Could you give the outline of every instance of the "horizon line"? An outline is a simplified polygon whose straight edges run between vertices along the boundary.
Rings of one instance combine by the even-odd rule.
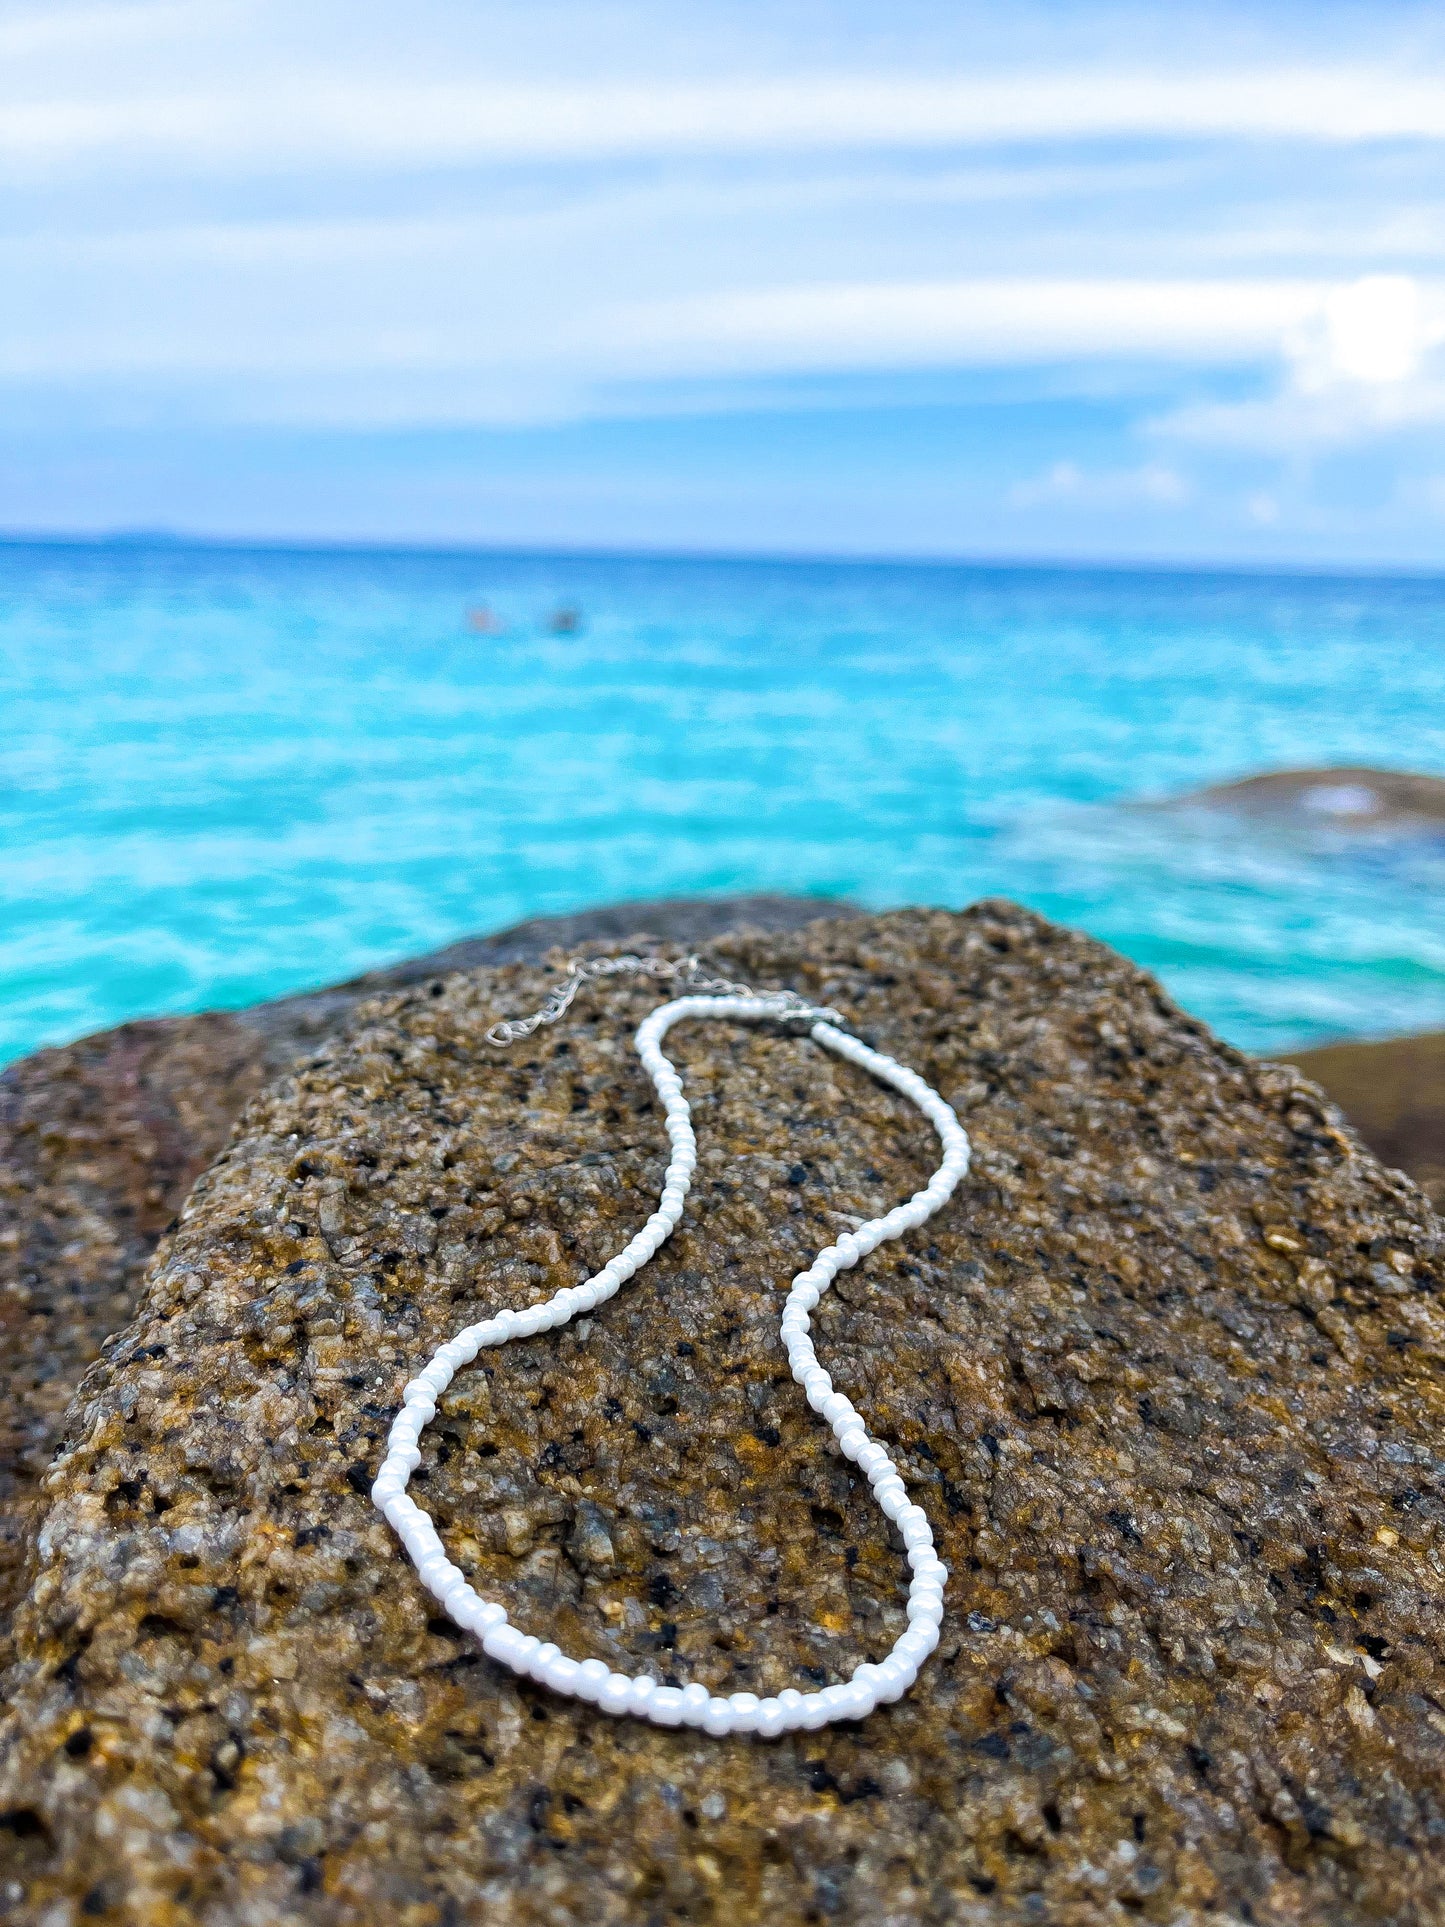
[[[550,544],[533,541],[509,543],[433,539],[215,535],[164,529],[119,529],[102,532],[0,528],[0,549],[23,548],[222,551],[254,554],[443,556],[605,562],[640,562],[800,567],[957,569],[999,573],[1116,574],[1176,576],[1235,576],[1248,579],[1287,578],[1327,581],[1376,580],[1445,583],[1445,567],[1418,563],[1325,563],[1303,560],[1115,558],[975,554],[928,552],[909,553],[631,546],[612,544]]]

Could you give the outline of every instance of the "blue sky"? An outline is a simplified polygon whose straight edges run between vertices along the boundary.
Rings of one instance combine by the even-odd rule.
[[[1122,8],[1080,4],[553,4],[156,0],[74,6],[0,5],[0,528],[72,532],[156,529],[225,537],[1436,567],[1445,553],[1445,18],[1437,7]]]

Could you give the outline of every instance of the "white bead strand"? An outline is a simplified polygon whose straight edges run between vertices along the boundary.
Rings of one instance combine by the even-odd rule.
[[[617,1715],[642,1717],[664,1726],[687,1725],[716,1736],[742,1732],[765,1738],[863,1716],[907,1691],[939,1639],[947,1568],[937,1556],[926,1514],[912,1501],[893,1461],[819,1362],[810,1338],[811,1312],[836,1275],[885,1242],[921,1224],[941,1207],[969,1168],[969,1140],[952,1109],[919,1075],[834,1026],[834,1012],[810,1008],[791,995],[683,995],[655,1009],[636,1031],[635,1046],[662,1102],[672,1152],[657,1209],[624,1249],[591,1278],[521,1310],[504,1310],[470,1326],[441,1347],[405,1390],[372,1495],[442,1608],[457,1625],[476,1634],[488,1655],[523,1675]],[[472,1362],[481,1349],[566,1323],[611,1297],[660,1247],[680,1220],[696,1162],[696,1145],[681,1077],[660,1046],[671,1026],[687,1018],[809,1021],[812,1040],[902,1093],[930,1120],[943,1146],[943,1161],[926,1186],[886,1215],[846,1233],[792,1280],[779,1330],[794,1376],[812,1407],[831,1425],[841,1450],[867,1477],[881,1511],[898,1525],[911,1571],[906,1629],[882,1663],[861,1663],[847,1683],[804,1694],[792,1689],[762,1700],[749,1692],[713,1697],[700,1684],[671,1689],[650,1676],[613,1673],[600,1659],[577,1661],[510,1625],[502,1606],[482,1599],[447,1556],[430,1517],[405,1491],[420,1456],[418,1440],[457,1370]],[[582,976],[608,974],[628,963],[662,976],[651,960],[603,959],[593,966],[574,966],[573,982],[534,1019],[494,1026],[493,1042],[504,1043],[565,1011]]]

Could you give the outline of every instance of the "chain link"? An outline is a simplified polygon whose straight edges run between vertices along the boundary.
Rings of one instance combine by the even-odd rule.
[[[761,992],[743,982],[707,975],[701,958],[694,953],[677,960],[628,954],[569,961],[567,978],[550,993],[540,1008],[526,1017],[497,1020],[485,1033],[488,1041],[500,1049],[562,1019],[586,983],[617,975],[637,975],[659,980],[677,980],[687,991],[715,995],[760,998],[774,1008],[779,1018],[806,1017],[813,1021],[844,1022],[839,1012],[811,1005],[794,991]]]

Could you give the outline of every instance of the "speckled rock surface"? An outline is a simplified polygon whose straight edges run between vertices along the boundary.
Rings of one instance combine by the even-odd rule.
[[[132,1312],[145,1264],[197,1175],[220,1149],[245,1103],[266,1081],[265,1041],[226,1013],[134,1023],[22,1061],[0,1074],[0,1344],[3,1348],[6,1397],[0,1401],[0,1640],[4,1636],[41,1478],[51,1458],[69,1400],[104,1339],[122,1327]]]
[[[67,1404],[103,1341],[130,1317],[145,1264],[198,1174],[222,1148],[246,1101],[301,1053],[337,1031],[362,999],[459,969],[539,958],[552,946],[623,939],[640,930],[694,944],[732,927],[793,928],[827,911],[817,900],[770,896],[628,903],[572,916],[538,919],[346,983],[232,1013],[215,1012],[131,1023],[25,1059],[0,1071],[0,1347],[7,1395],[0,1402],[0,1665],[8,1655],[8,1624],[40,1478],[52,1454]]]
[[[516,966],[380,999],[294,1074],[259,1095],[156,1254],[135,1318],[81,1388],[27,1575],[3,1738],[4,1898],[15,1921],[569,1923],[1414,1922],[1438,1919],[1445,1852],[1445,1568],[1441,1568],[1442,1230],[1417,1190],[1373,1161],[1298,1072],[1247,1062],[1173,1009],[1148,979],[1101,947],[999,905],[827,923],[710,946],[735,973],[833,1003],[952,1098],[977,1139],[976,1173],[925,1230],[847,1272],[814,1318],[819,1353],[899,1455],[953,1570],[943,1640],[912,1696],[859,1725],[759,1744],[620,1723],[505,1676],[435,1614],[364,1494],[403,1381],[436,1342],[486,1307],[526,1302],[595,1266],[646,1214],[664,1143],[627,1035],[652,998],[617,984],[503,1060],[479,1042],[492,1016],[536,1003],[546,974]],[[455,1557],[524,1624],[583,1652],[728,1689],[834,1678],[899,1630],[904,1561],[787,1374],[775,1327],[785,1281],[817,1245],[916,1186],[932,1147],[912,1108],[795,1037],[703,1026],[674,1034],[694,1104],[701,1159],[687,1218],[658,1259],[592,1321],[508,1346],[460,1377],[424,1442],[423,1485]]]

